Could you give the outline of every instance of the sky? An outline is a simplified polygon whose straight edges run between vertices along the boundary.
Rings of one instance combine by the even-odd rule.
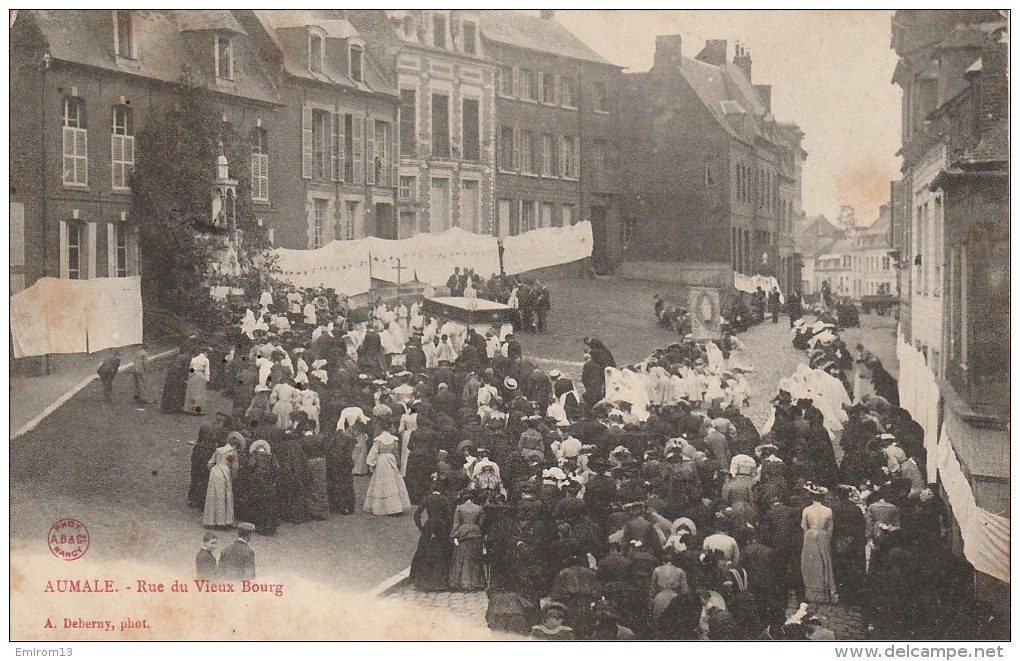
[[[803,207],[808,216],[820,213],[835,221],[842,203],[853,205],[859,226],[868,226],[877,218],[879,205],[889,200],[889,182],[899,178],[900,159],[894,154],[900,146],[900,89],[890,82],[898,59],[890,47],[892,11],[808,11],[694,10],[596,11],[559,10],[556,19],[607,60],[634,71],[647,71],[652,65],[656,34],[681,34],[684,56],[695,57],[708,39],[727,39],[731,62],[737,40],[751,53],[753,83],[772,85],[772,110],[777,121],[797,123],[805,133],[803,147],[808,153],[803,174]]]

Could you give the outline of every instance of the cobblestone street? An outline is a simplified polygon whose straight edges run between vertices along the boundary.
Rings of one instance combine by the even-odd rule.
[[[578,346],[584,333],[582,326],[595,316],[599,316],[598,331],[589,333],[603,339],[621,363],[639,361],[653,349],[673,341],[675,336],[655,325],[650,303],[650,292],[656,291],[655,285],[646,282],[618,279],[601,279],[597,289],[586,282],[565,281],[553,283],[561,305],[550,315],[552,330],[548,336],[522,336],[526,354],[553,361],[563,358],[561,352],[574,337]],[[746,346],[746,357],[757,369],[750,375],[751,401],[745,413],[759,428],[764,424],[779,380],[792,374],[798,364],[806,361],[806,354],[793,347],[788,318],[782,317],[777,325],[767,321],[739,336]],[[420,593],[405,581],[385,598],[414,604],[425,609],[446,611],[450,618],[462,620],[473,628],[485,625],[486,598],[484,592]],[[895,318],[862,314],[860,327],[846,330],[842,334],[851,350],[859,341],[877,355],[895,376]],[[866,626],[857,607],[840,604],[818,606],[816,610],[828,620],[828,625],[840,640],[862,640],[866,634]],[[793,613],[799,605],[792,597],[787,611]],[[600,313],[596,315],[580,310],[587,305]],[[607,307],[612,309],[612,314],[606,314]]]

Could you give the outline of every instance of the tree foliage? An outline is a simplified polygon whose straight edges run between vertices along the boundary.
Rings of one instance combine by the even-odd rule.
[[[231,178],[237,181],[236,217],[242,240],[235,245],[242,268],[265,262],[267,245],[264,231],[258,225],[251,199],[250,156],[250,135],[242,135],[226,122],[212,92],[183,82],[177,89],[175,107],[137,136],[137,158],[132,180],[133,198],[131,217],[141,227],[142,289],[146,304],[213,323],[222,312],[209,295],[209,276],[216,249],[227,235],[211,224],[212,185],[216,178],[216,163],[221,151],[228,158]],[[252,277],[258,279],[255,269],[248,269]]]

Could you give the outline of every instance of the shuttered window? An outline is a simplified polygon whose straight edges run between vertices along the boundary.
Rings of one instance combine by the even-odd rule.
[[[112,175],[112,189],[117,190],[130,190],[130,178],[134,165],[134,140],[131,109],[126,106],[120,105],[113,107],[112,116],[111,153]]]
[[[251,183],[253,200],[265,202],[269,201],[269,159],[266,130],[259,128],[255,128],[252,133],[251,140]]]

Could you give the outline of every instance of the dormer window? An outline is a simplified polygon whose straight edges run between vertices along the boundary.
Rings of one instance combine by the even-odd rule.
[[[214,53],[216,68],[216,75],[218,79],[227,80],[233,80],[234,76],[234,66],[232,45],[232,41],[230,37],[222,35],[215,35]]]
[[[117,56],[128,58],[135,58],[135,47],[133,37],[133,29],[132,16],[130,11],[113,11],[114,35],[114,50]]]
[[[313,34],[309,38],[309,69],[314,73],[322,73],[323,53],[323,41],[321,36]]]
[[[464,21],[462,25],[463,35],[463,53],[472,55],[477,54],[477,27],[474,22]]]
[[[437,12],[433,14],[433,47],[447,49],[447,40],[446,38],[447,24],[445,15]]]
[[[363,48],[359,45],[353,44],[350,48],[350,76],[353,81],[358,82],[363,82]]]

